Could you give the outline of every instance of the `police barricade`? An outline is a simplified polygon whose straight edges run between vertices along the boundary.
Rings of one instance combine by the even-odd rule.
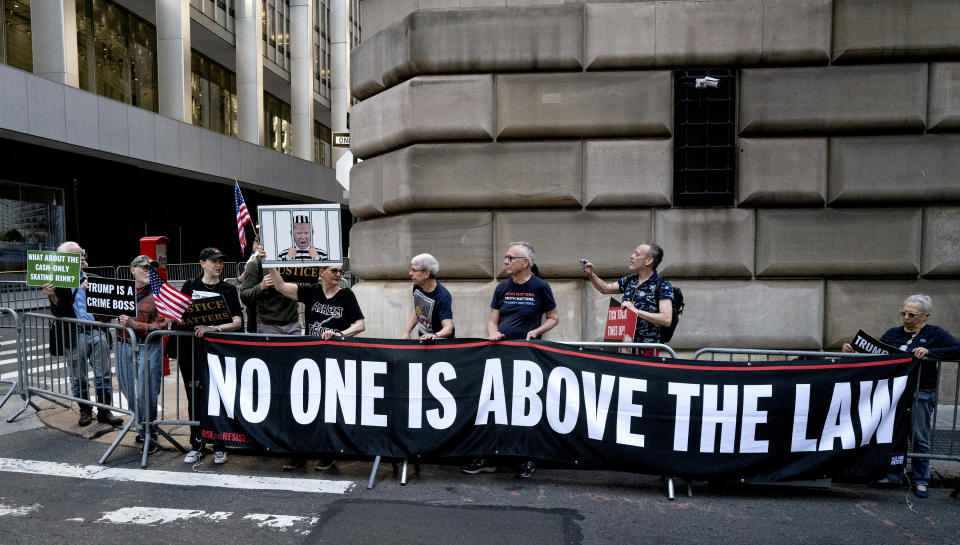
[[[33,395],[67,407],[71,401],[77,403],[83,413],[97,408],[97,420],[102,422],[110,419],[113,411],[129,417],[99,462],[104,464],[125,435],[135,424],[137,378],[131,370],[130,362],[135,360],[137,347],[126,342],[123,338],[133,338],[133,330],[114,324],[66,318],[60,318],[38,313],[25,313],[21,318],[20,328],[21,348],[21,391],[25,397],[24,407],[11,421],[22,413]]]
[[[1,408],[13,394],[19,393],[19,385],[21,369],[20,363],[21,359],[20,355],[21,349],[20,322],[17,313],[11,308],[0,307],[0,383],[9,385],[8,390],[0,401]]]
[[[198,396],[202,394],[195,388],[181,390],[180,370],[181,366],[187,366],[184,382],[196,386],[199,382],[194,373],[197,367],[195,355],[195,336],[189,331],[155,330],[146,337],[141,347],[149,355],[160,353],[160,373],[152,367],[156,362],[143,366],[140,396],[145,406],[153,407],[144,424],[143,434],[144,442],[141,458],[141,467],[147,467],[147,457],[151,442],[156,440],[160,434],[182,452],[187,452],[186,448],[174,439],[170,428],[186,426],[199,426],[199,420],[196,415]],[[170,380],[164,379],[162,371],[162,359],[164,355],[170,356]],[[180,358],[180,352],[191,357]]]
[[[42,291],[41,286],[27,286],[25,280],[10,280],[4,279],[0,281],[0,307],[9,308],[18,312],[22,312],[46,308],[49,302],[46,295]]]

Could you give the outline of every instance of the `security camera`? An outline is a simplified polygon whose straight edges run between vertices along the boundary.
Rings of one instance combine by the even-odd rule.
[[[717,88],[719,83],[719,79],[707,76],[708,77],[698,78],[695,81],[695,88]]]

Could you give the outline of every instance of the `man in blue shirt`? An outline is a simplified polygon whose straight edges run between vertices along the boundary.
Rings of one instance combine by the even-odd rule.
[[[455,330],[452,311],[452,297],[448,290],[436,280],[439,269],[439,264],[436,258],[430,254],[426,253],[412,257],[409,275],[414,283],[413,290],[414,310],[405,327],[405,338],[409,338],[412,331],[416,328],[419,340],[431,340],[439,338],[451,338],[455,336]]]
[[[113,404],[112,385],[112,375],[107,332],[94,326],[64,326],[62,338],[64,343],[63,351],[70,367],[72,393],[75,398],[90,400],[88,378],[88,364],[93,367],[95,376],[96,402],[109,406]],[[56,288],[51,284],[44,285],[42,289],[50,301],[52,314],[56,317],[94,321],[95,317],[86,310],[86,299],[87,277],[82,270],[86,265],[86,254],[77,242],[68,241],[60,245],[58,252],[74,253],[81,254],[81,275],[79,288]],[[97,421],[116,426],[122,424],[122,419],[114,416],[110,410],[100,408],[97,413]],[[92,420],[92,405],[80,404],[79,426],[89,425]]]

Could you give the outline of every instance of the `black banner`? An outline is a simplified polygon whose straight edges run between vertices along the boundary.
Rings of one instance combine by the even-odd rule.
[[[426,457],[519,456],[576,466],[705,479],[740,479],[767,482],[824,477],[877,477],[887,470],[891,451],[904,451],[909,427],[908,409],[915,386],[914,359],[902,356],[860,357],[831,361],[753,362],[749,363],[670,360],[586,351],[543,341],[446,340],[430,344],[408,341],[358,340],[322,341],[314,337],[288,338],[207,334],[204,340],[208,370],[200,373],[207,393],[201,419],[203,438],[233,446],[258,446],[281,452],[364,454],[408,458],[418,455]]]
[[[136,314],[136,306],[135,302],[136,290],[134,280],[116,279],[87,276],[88,285],[86,291],[86,309],[92,314],[113,316],[128,315],[132,316]]]
[[[214,297],[194,298],[192,304],[183,312],[181,323],[188,326],[201,325],[205,325],[209,326],[230,323],[232,322],[232,317],[226,302],[222,295],[218,295]]]

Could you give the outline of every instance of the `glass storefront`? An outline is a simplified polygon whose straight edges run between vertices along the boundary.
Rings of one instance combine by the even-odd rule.
[[[207,57],[192,51],[192,79],[191,83],[192,95],[192,124],[235,137],[238,135],[236,82],[235,74]]]
[[[121,7],[107,0],[76,0],[76,14],[78,31],[79,79],[81,89],[153,111],[158,111],[156,54],[157,46],[156,29],[150,24]]]
[[[31,27],[30,0],[0,0],[0,62],[7,65],[29,72],[33,71],[32,52]]]
[[[65,239],[64,201],[63,190],[0,180],[0,270],[23,270],[26,262],[26,251],[31,250],[55,250]]]

